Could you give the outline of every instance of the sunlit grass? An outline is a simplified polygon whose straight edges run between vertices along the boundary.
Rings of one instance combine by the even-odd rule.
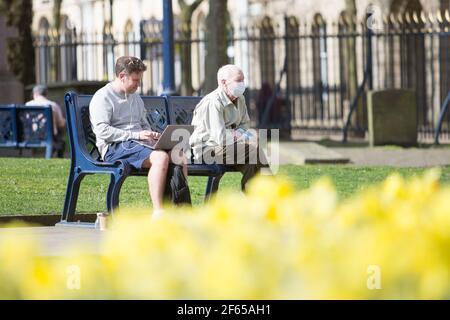
[[[58,214],[62,211],[70,163],[68,159],[50,159],[0,158],[0,215]],[[425,169],[415,168],[367,167],[358,167],[335,165],[296,166],[288,165],[280,167],[279,175],[287,176],[297,189],[306,189],[321,176],[329,176],[335,185],[340,198],[345,198],[369,185],[376,183],[385,179],[390,173],[397,172],[407,177],[422,173]],[[92,175],[85,178],[82,183],[76,212],[96,212],[106,210],[105,197],[109,179],[108,175]],[[120,202],[123,208],[136,207],[151,208],[151,204],[148,194],[147,180],[143,177],[128,177],[123,186],[120,198]],[[189,183],[194,206],[200,205],[203,201],[207,177],[189,177]],[[221,181],[219,197],[221,192],[229,190],[239,190],[241,173],[226,173]],[[442,171],[441,181],[445,184],[450,182],[450,168],[446,167]]]

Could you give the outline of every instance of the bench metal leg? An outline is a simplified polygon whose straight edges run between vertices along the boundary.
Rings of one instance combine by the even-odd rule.
[[[45,157],[47,159],[51,159],[52,157],[53,151],[53,147],[52,145],[48,145],[46,146]]]
[[[223,174],[216,176],[211,176],[208,178],[208,182],[206,188],[205,197],[205,201],[206,201],[210,200],[211,196],[216,192],[217,192],[220,182],[221,178],[222,178]]]
[[[111,174],[110,176],[110,180],[107,191],[106,200],[106,204],[107,210],[110,214],[112,211],[112,196],[116,179],[114,174]]]
[[[64,205],[62,216],[62,221],[66,221],[70,222],[74,221],[76,206],[80,188],[81,182],[86,175],[83,173],[78,173],[71,170],[67,186]]]
[[[68,210],[71,197],[73,186],[74,174],[74,170],[75,169],[71,168],[67,184],[65,197],[63,209],[62,214],[61,221],[67,221],[68,214]]]
[[[126,170],[120,169],[115,173],[111,174],[109,186],[108,187],[106,203],[108,212],[111,213],[119,206],[119,201],[120,191],[123,184],[123,183],[128,175],[123,172]]]

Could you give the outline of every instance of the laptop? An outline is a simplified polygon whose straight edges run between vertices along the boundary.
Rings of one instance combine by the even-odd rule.
[[[163,132],[158,140],[133,140],[146,147],[156,150],[170,150],[172,149],[181,142],[182,143],[188,144],[190,135],[194,132],[194,125],[167,125]]]

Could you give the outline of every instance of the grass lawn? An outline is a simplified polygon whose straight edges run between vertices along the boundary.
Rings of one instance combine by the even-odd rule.
[[[62,210],[70,162],[66,159],[51,159],[53,160],[22,158],[0,158],[0,215],[59,214]],[[323,166],[290,166],[281,166],[278,174],[287,176],[295,185],[299,189],[307,188],[320,177],[326,175],[331,177],[335,184],[341,198],[345,198],[362,189],[366,186],[383,180],[391,173],[398,171],[405,176],[410,176],[422,173],[426,169],[406,168],[400,169],[388,167],[357,167],[337,165]],[[85,178],[81,185],[80,195],[76,212],[98,212],[106,210],[105,203],[106,190],[110,177],[106,175],[93,175]],[[124,184],[121,193],[121,205],[125,207],[136,206],[151,207],[147,190],[147,183],[144,177],[128,177]],[[206,177],[189,177],[189,182],[194,205],[200,205],[203,201],[204,190],[206,185]],[[225,190],[239,190],[240,182],[240,173],[227,173],[222,179],[219,193]],[[450,185],[450,167],[443,168],[442,182]]]

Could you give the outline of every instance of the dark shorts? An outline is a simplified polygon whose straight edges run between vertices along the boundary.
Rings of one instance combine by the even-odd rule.
[[[128,141],[120,142],[116,142],[109,145],[103,161],[109,162],[113,162],[119,160],[125,161],[126,162],[136,169],[141,169],[144,161],[149,158],[150,155],[153,150],[149,148],[143,146],[134,141],[130,140]]]

